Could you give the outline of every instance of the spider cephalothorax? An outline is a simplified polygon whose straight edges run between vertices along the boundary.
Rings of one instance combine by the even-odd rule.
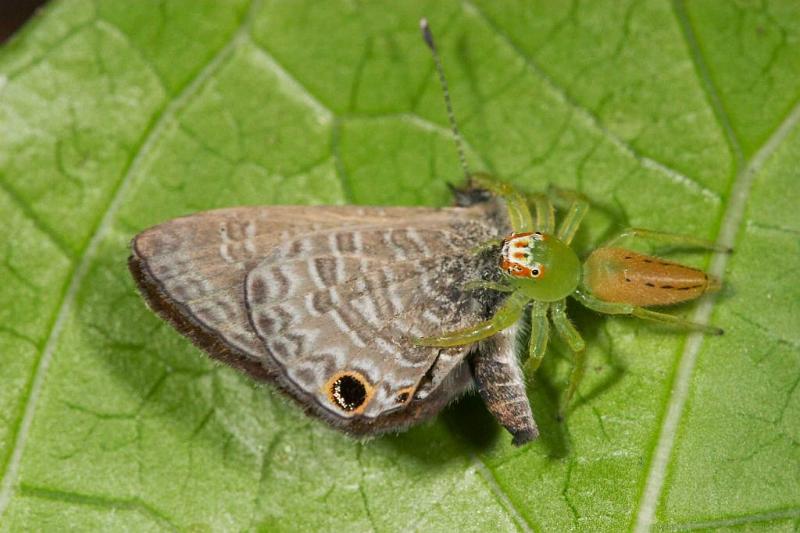
[[[580,282],[580,261],[572,249],[554,235],[537,231],[531,232],[515,233],[504,239],[501,252],[500,268],[509,278],[509,283],[523,291],[532,299],[549,302],[560,300],[572,293]]]

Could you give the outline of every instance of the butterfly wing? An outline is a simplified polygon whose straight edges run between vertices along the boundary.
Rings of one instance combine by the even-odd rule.
[[[442,348],[414,346],[412,338],[462,327],[486,318],[494,305],[459,289],[464,282],[495,272],[494,258],[472,254],[472,247],[507,231],[501,206],[493,200],[462,208],[246,207],[218,210],[176,219],[142,232],[132,241],[131,271],[152,308],[212,355],[261,379],[275,382],[303,406],[333,424],[356,433],[372,433],[406,426],[434,413],[471,383],[469,368],[462,363],[470,347]]]

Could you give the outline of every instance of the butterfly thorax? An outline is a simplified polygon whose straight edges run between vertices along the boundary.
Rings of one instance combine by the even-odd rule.
[[[513,234],[503,240],[500,267],[513,286],[523,291],[533,299],[543,301],[556,301],[568,296],[576,289],[580,281],[581,271],[580,261],[572,249],[553,235],[538,232]]]

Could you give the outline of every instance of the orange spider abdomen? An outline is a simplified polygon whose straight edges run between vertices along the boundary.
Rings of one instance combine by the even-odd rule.
[[[717,290],[720,286],[718,281],[701,270],[676,263],[618,248],[599,248],[592,253],[584,264],[583,284],[595,296],[605,301],[629,304],[639,306],[654,306],[674,304],[695,299],[707,292]]]

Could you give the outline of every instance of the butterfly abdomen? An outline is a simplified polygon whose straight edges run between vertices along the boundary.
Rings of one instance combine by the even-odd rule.
[[[593,252],[585,262],[583,284],[595,296],[606,301],[642,306],[670,305],[695,299],[705,293],[719,289],[718,281],[701,270],[655,257],[649,256],[618,248],[599,248]]]

